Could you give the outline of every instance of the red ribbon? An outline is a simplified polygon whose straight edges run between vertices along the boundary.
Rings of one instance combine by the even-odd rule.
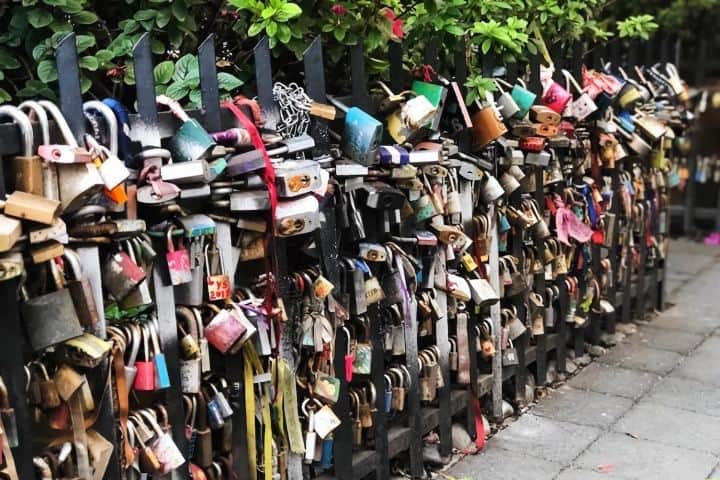
[[[267,220],[268,226],[264,242],[266,253],[273,238],[275,213],[278,201],[275,183],[275,171],[266,150],[265,145],[255,123],[246,116],[238,106],[228,100],[221,105],[228,109],[236,118],[244,129],[249,133],[252,145],[262,153],[264,159],[265,167],[261,176],[269,193],[270,203],[270,214]],[[265,259],[266,280],[265,303],[266,310],[270,316],[273,311],[273,297],[276,291],[276,275],[277,269],[275,263],[275,255],[272,259],[266,254]]]
[[[484,448],[486,440],[485,437],[484,422],[483,422],[481,409],[479,399],[477,395],[471,392],[472,396],[471,402],[475,420],[475,430],[476,438],[475,443],[478,450],[482,450]]]

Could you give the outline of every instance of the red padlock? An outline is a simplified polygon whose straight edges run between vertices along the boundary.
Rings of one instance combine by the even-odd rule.
[[[170,226],[167,233],[167,249],[166,256],[171,284],[174,286],[185,284],[192,281],[192,276],[189,252],[184,247],[181,242],[176,250],[173,241],[172,234],[174,230],[174,226]]]
[[[227,353],[245,334],[247,329],[244,323],[240,320],[239,316],[243,313],[235,309],[231,310],[221,309],[213,305],[207,305],[216,313],[210,322],[204,329],[204,334],[209,343],[222,353]]]
[[[147,325],[141,328],[141,333],[143,344],[143,361],[139,360],[135,362],[136,371],[133,388],[138,391],[151,391],[155,390],[155,364],[150,357],[149,348],[149,333]]]

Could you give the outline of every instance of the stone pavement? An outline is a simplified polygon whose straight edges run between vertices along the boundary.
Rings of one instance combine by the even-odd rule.
[[[720,249],[679,239],[671,244],[667,278],[670,307],[587,367],[489,440],[483,453],[463,459],[443,473],[454,478],[468,477],[481,480],[568,480],[679,479],[686,480],[720,478]]]

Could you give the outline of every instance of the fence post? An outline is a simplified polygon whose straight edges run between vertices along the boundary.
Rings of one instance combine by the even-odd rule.
[[[177,328],[173,287],[169,282],[168,266],[163,262],[158,262],[154,265],[152,279],[159,330],[158,334],[165,354],[171,385],[167,392],[167,410],[173,439],[182,453],[187,452],[187,440],[185,436],[185,425],[180,384],[179,350],[177,339]],[[161,143],[158,122],[154,82],[137,82],[136,87],[138,111],[141,124],[143,128],[143,135],[140,141],[143,147],[158,147]],[[137,78],[153,78],[153,63],[150,42],[150,36],[147,32],[141,36],[133,49],[133,61]],[[188,479],[187,468],[178,468],[173,473],[173,478]]]
[[[85,121],[82,106],[82,97],[75,34],[70,33],[59,42],[56,52],[56,57],[61,110],[72,132],[79,144],[84,145]],[[112,395],[104,391],[101,403],[98,407],[99,413],[96,423],[96,430],[104,437],[113,443],[114,447],[111,456],[105,478],[114,479],[120,478],[120,469],[114,418],[113,414]],[[96,369],[88,373],[89,380],[93,383],[101,382],[107,370],[108,360],[104,360]],[[99,271],[99,256],[97,247],[88,247],[84,254],[86,258],[96,263]],[[105,334],[105,325],[97,325],[98,333]],[[104,389],[110,389],[109,385],[105,384]]]

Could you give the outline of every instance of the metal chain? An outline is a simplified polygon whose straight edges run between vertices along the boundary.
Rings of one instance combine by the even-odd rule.
[[[277,127],[277,132],[285,139],[299,136],[306,133],[308,129],[310,121],[309,111],[311,101],[302,87],[293,82],[288,85],[278,82],[273,85],[273,98],[278,104],[280,111],[280,121]]]

